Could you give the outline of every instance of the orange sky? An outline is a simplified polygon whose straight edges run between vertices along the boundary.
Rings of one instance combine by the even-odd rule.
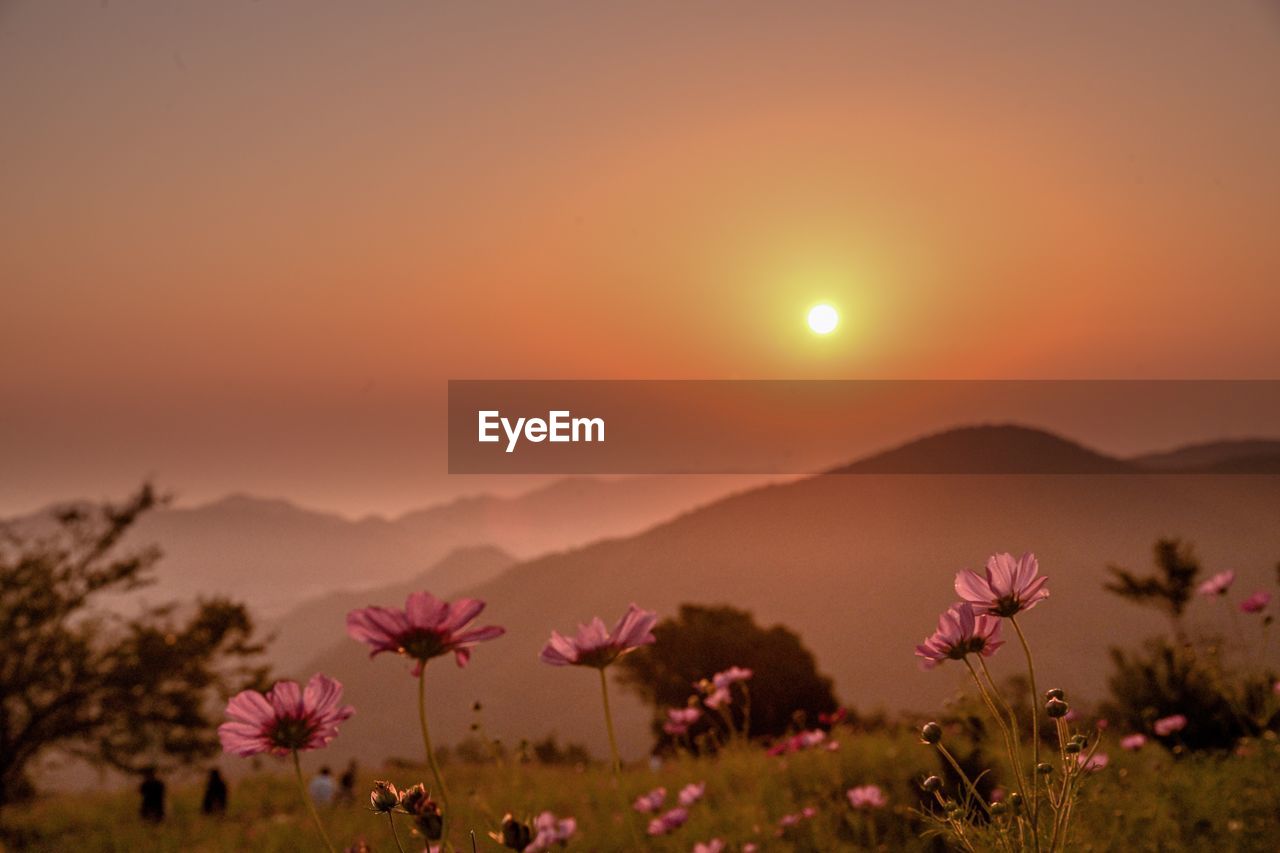
[[[1280,372],[1280,239],[1280,12],[1274,3],[876,4],[342,3],[90,4],[0,2],[0,284],[4,293],[0,361],[0,510],[23,510],[53,498],[118,492],[146,474],[192,498],[243,487],[353,512],[407,506],[473,484],[442,481],[444,380],[451,377],[1276,377]],[[846,321],[833,339],[814,339],[803,327],[804,311],[820,297],[839,304]]]

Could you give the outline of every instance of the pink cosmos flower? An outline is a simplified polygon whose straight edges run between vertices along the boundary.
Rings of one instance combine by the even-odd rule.
[[[1280,696],[1280,681],[1277,681],[1273,686],[1273,693]]]
[[[752,678],[754,674],[752,669],[735,666],[715,674],[709,679],[704,679],[694,685],[704,696],[704,702],[709,708],[717,709],[732,702],[732,685],[739,682],[744,682]]]
[[[1247,598],[1240,602],[1239,607],[1242,612],[1252,614],[1262,612],[1267,606],[1271,599],[1270,593],[1264,590],[1258,590],[1253,593]]]
[[[263,753],[286,755],[294,751],[307,751],[325,747],[338,734],[338,725],[354,714],[353,707],[340,705],[342,690],[340,682],[321,674],[315,674],[303,690],[295,681],[278,681],[265,695],[255,690],[244,690],[229,700],[225,712],[228,720],[219,726],[218,733],[224,751],[235,755],[248,756]]]
[[[558,666],[574,665],[604,668],[619,657],[640,647],[656,642],[651,630],[658,620],[656,612],[643,610],[633,603],[611,632],[607,631],[604,623],[598,616],[589,624],[579,626],[576,637],[568,638],[553,630],[550,640],[541,651],[540,658],[543,662]]]
[[[664,787],[658,787],[639,797],[633,802],[633,809],[638,812],[646,814],[658,811],[664,803],[667,792]]]
[[[954,586],[959,597],[977,608],[978,613],[1007,617],[1029,609],[1050,595],[1044,587],[1048,578],[1038,576],[1038,563],[1034,555],[1028,552],[1016,560],[1008,552],[991,556],[986,563],[985,578],[970,570],[957,573]]]
[[[819,713],[818,718],[820,724],[830,727],[833,727],[844,721],[848,715],[848,709],[841,707],[834,712],[830,713]]]
[[[469,662],[472,647],[481,642],[497,638],[505,633],[505,629],[497,626],[486,626],[469,630],[463,629],[478,616],[485,606],[483,601],[466,598],[449,604],[426,592],[414,592],[407,597],[404,610],[374,606],[350,611],[346,619],[347,632],[355,640],[366,643],[372,648],[371,657],[384,652],[391,652],[407,656],[415,661],[414,676],[420,675],[427,660],[453,652],[458,667],[464,667]]]
[[[669,735],[678,736],[686,734],[689,728],[699,720],[702,714],[700,709],[692,707],[674,708],[666,710],[667,719],[663,725],[663,731]]]
[[[1127,751],[1138,751],[1146,744],[1147,740],[1146,736],[1140,733],[1134,733],[1124,737],[1119,741],[1121,748]]]
[[[879,786],[872,784],[853,787],[846,794],[851,806],[856,809],[877,809],[885,807],[888,802],[887,797]]]
[[[767,750],[767,754],[771,756],[783,755],[810,749],[822,744],[828,734],[822,729],[814,729],[800,732],[775,744]]]
[[[750,680],[754,674],[752,669],[735,666],[729,668],[713,675],[711,681],[718,688],[727,688],[733,684]]]
[[[688,811],[683,808],[675,808],[650,821],[647,831],[650,836],[660,836],[665,835],[681,827],[688,820]]]
[[[701,800],[705,793],[706,781],[698,783],[691,783],[683,787],[678,795],[678,801],[681,806],[689,807]]]
[[[572,817],[560,818],[550,811],[544,811],[535,818],[532,826],[535,836],[530,845],[525,848],[526,853],[541,853],[550,849],[555,845],[565,845],[576,832],[577,828],[576,820]]]
[[[786,830],[798,825],[803,821],[813,818],[817,813],[816,807],[808,806],[803,808],[800,812],[785,814],[778,820],[777,829],[775,834],[780,837],[783,836]]]
[[[694,844],[693,853],[722,853],[727,849],[725,843],[722,839],[717,838],[705,843],[699,842]]]
[[[753,842],[749,842],[744,844],[742,848],[742,853],[758,853],[759,848],[758,845]]]
[[[1156,720],[1153,724],[1153,730],[1156,735],[1162,737],[1166,737],[1185,728],[1188,719],[1182,714],[1176,714]]]
[[[931,669],[947,659],[960,660],[970,653],[977,653],[990,657],[1003,643],[1000,637],[1000,620],[992,615],[978,614],[973,605],[967,602],[960,602],[953,605],[940,616],[937,630],[920,645],[916,646],[915,655],[921,658],[921,666],[925,669]]]
[[[1217,573],[1202,583],[1197,587],[1197,591],[1201,594],[1207,596],[1224,595],[1228,590],[1234,581],[1235,577],[1235,573],[1229,570]]]
[[[1083,754],[1077,755],[1077,762],[1082,769],[1086,772],[1091,773],[1097,772],[1105,768],[1109,762],[1108,754],[1099,752],[1091,756],[1087,756]]]

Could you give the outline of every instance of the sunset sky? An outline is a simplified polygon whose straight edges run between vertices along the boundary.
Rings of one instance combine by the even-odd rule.
[[[1280,373],[1280,6],[1273,2],[1080,2],[1068,4],[641,3],[85,3],[0,0],[0,513],[27,510],[57,498],[119,494],[147,475],[191,500],[243,489],[349,513],[396,511],[446,495],[511,483],[446,479],[443,437],[447,378],[1276,378]],[[841,308],[839,331],[821,339],[804,328],[805,312],[822,299]]]

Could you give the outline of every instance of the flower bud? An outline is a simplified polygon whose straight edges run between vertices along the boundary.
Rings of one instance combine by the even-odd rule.
[[[400,794],[390,781],[376,781],[375,785],[370,794],[370,803],[373,811],[380,814],[391,812],[400,803]]]
[[[531,828],[527,825],[520,823],[509,813],[504,816],[501,828],[501,844],[507,848],[519,851],[523,851],[532,843],[533,835]]]
[[[1071,738],[1071,742],[1078,744],[1082,748],[1087,745],[1088,741],[1087,736],[1077,733]]]
[[[945,804],[944,808],[948,814],[953,814],[961,809],[959,805],[955,800],[948,800]]]
[[[941,740],[942,734],[942,728],[935,722],[929,722],[922,727],[921,736],[922,741],[928,744],[936,744]]]
[[[1069,710],[1068,704],[1064,701],[1058,698],[1050,698],[1045,706],[1046,712],[1050,718],[1060,718],[1065,716]]]
[[[424,837],[432,841],[440,840],[443,828],[443,819],[438,806],[433,802],[428,802],[429,807],[420,811],[414,818],[415,825]]]
[[[443,828],[443,820],[439,807],[430,797],[423,784],[420,783],[400,794],[400,807],[412,817],[418,830],[429,840],[440,840]]]
[[[1081,752],[1081,745],[1078,743],[1073,741],[1068,743],[1064,746],[1064,751],[1068,754],[1076,754]]]
[[[1012,792],[1008,799],[1015,812],[1020,810],[1024,802],[1023,796],[1018,792]]]
[[[1000,817],[1007,813],[1008,807],[1005,802],[1001,801],[999,802],[991,803],[990,810],[992,817]]]
[[[1037,765],[1036,770],[1040,775],[1047,776],[1052,774],[1053,770],[1052,765],[1042,762]]]
[[[399,804],[404,811],[409,814],[415,814],[421,803],[431,801],[425,787],[421,782],[400,792]]]
[[[1058,688],[1054,688],[1045,692],[1045,696],[1046,700],[1050,700],[1054,699],[1061,700],[1065,700],[1065,694],[1063,690]]]
[[[922,786],[923,790],[930,793],[938,791],[942,786],[942,781],[937,775],[930,775],[923,781]]]

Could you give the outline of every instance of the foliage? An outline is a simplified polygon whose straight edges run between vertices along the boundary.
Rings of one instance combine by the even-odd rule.
[[[795,727],[815,724],[819,715],[834,712],[838,706],[830,679],[818,673],[815,659],[796,633],[781,624],[765,629],[758,625],[750,613],[730,607],[683,604],[675,617],[660,621],[653,630],[658,641],[621,659],[622,681],[654,706],[660,717],[666,708],[685,706],[697,682],[736,665],[755,671],[750,683],[749,730],[752,736],[776,737]],[[735,702],[726,709],[736,729],[741,730],[747,702]],[[658,720],[654,727],[661,745],[669,742]]]
[[[1116,579],[1104,588],[1138,604],[1152,606],[1172,617],[1172,637],[1151,637],[1138,650],[1111,649],[1114,671],[1108,682],[1111,697],[1101,710],[1112,721],[1130,730],[1156,737],[1152,725],[1155,720],[1177,714],[1187,717],[1186,727],[1162,738],[1168,745],[1189,749],[1231,749],[1240,738],[1280,728],[1280,709],[1273,688],[1275,674],[1257,664],[1265,647],[1265,634],[1259,643],[1262,648],[1244,656],[1256,665],[1233,664],[1226,641],[1218,634],[1189,635],[1182,622],[1194,599],[1202,568],[1192,546],[1177,539],[1159,539],[1153,548],[1157,572],[1143,578],[1113,565],[1108,567]],[[1208,604],[1221,600],[1232,620],[1239,618],[1224,589],[1203,597]],[[1247,644],[1235,624],[1240,640],[1238,652],[1245,652]],[[1267,614],[1263,626],[1271,624]]]
[[[1179,713],[1188,719],[1185,728],[1162,739],[1169,745],[1194,749],[1232,749],[1240,739],[1280,725],[1280,710],[1276,710],[1271,679],[1257,674],[1231,674],[1215,651],[1222,646],[1204,647],[1174,644],[1163,638],[1152,638],[1138,651],[1111,650],[1115,670],[1108,683],[1113,700],[1102,708],[1106,718],[1130,731],[1151,733],[1153,721]]]
[[[841,726],[832,735],[842,743],[837,752],[815,751],[769,759],[760,748],[729,748],[714,757],[680,757],[655,772],[638,765],[626,770],[616,791],[607,766],[477,765],[456,768],[450,781],[469,796],[455,796],[458,827],[475,831],[480,851],[498,849],[486,838],[508,811],[522,817],[548,809],[577,818],[580,834],[565,850],[642,850],[688,852],[695,842],[720,837],[735,851],[750,840],[771,853],[813,853],[866,848],[859,822],[870,816],[853,814],[842,793],[854,784],[877,783],[886,789],[890,805],[873,816],[881,849],[912,851],[939,850],[929,839],[922,839],[918,781],[937,768],[913,731],[858,733]],[[1280,830],[1280,749],[1274,739],[1258,739],[1241,755],[1206,753],[1178,757],[1153,744],[1134,754],[1112,750],[1112,765],[1094,776],[1078,804],[1071,850],[1270,851]],[[186,785],[170,778],[173,795],[166,823],[154,827],[137,819],[136,791],[126,790],[48,797],[16,812],[0,842],[13,849],[97,851],[138,850],[173,853],[252,850],[256,853],[286,853],[315,848],[305,809],[289,783],[284,764],[268,760],[262,773],[230,781],[229,813],[221,820],[199,814],[200,782],[194,774]],[[690,823],[666,838],[648,838],[638,847],[627,826],[640,818],[628,806],[636,796],[658,785],[673,793],[689,782],[707,782],[705,801],[690,809]],[[385,822],[369,812],[367,798],[359,796],[354,804],[332,806],[323,814],[340,848],[364,838],[375,851],[395,850]],[[368,791],[376,778],[407,784],[426,772],[421,767],[370,769],[360,775],[358,792]],[[810,805],[817,815],[777,837],[777,820]]]
[[[100,764],[134,772],[145,765],[188,762],[217,752],[217,698],[266,674],[254,663],[262,648],[254,642],[252,620],[242,605],[221,599],[146,607],[129,619],[102,606],[103,601],[145,587],[160,553],[152,547],[121,553],[121,541],[137,519],[161,500],[146,486],[122,505],[76,505],[55,512],[51,531],[10,525],[0,546],[0,687],[0,805],[29,790],[27,770],[47,749],[58,748]]]
[[[1105,589],[1137,604],[1151,606],[1163,612],[1173,620],[1176,633],[1181,634],[1181,619],[1194,593],[1196,579],[1202,569],[1191,545],[1175,538],[1161,538],[1154,544],[1153,553],[1156,571],[1148,575],[1139,575],[1116,564],[1108,564],[1107,569],[1114,579],[1104,585]]]

